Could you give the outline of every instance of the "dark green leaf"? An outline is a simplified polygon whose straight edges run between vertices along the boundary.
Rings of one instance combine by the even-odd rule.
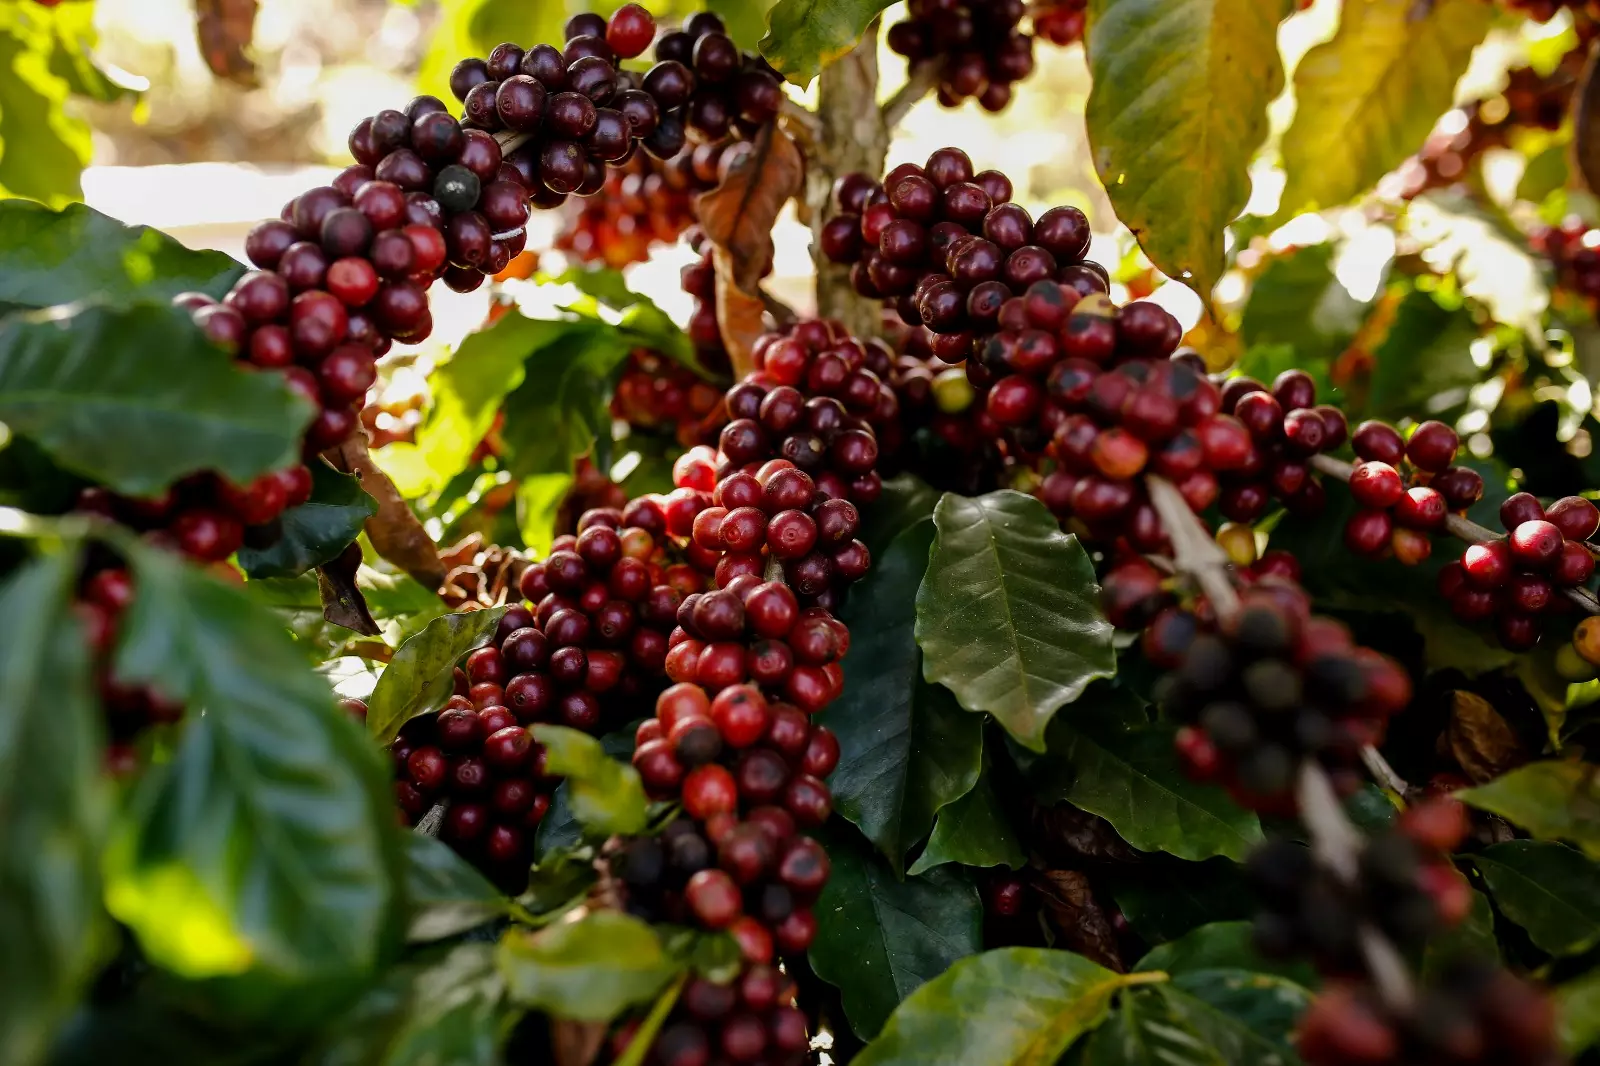
[[[567,331],[534,352],[525,360],[526,377],[505,398],[501,437],[506,447],[506,466],[515,477],[551,474],[571,475],[574,460],[593,451],[596,467],[609,470],[611,439],[610,397],[612,376],[634,345],[633,339],[622,330],[588,318],[567,323]]]
[[[967,710],[991,713],[1020,744],[1043,751],[1045,727],[1059,708],[1078,698],[1091,680],[1115,673],[1112,629],[1100,610],[1093,566],[1077,538],[1061,532],[1057,521],[1037,498],[1006,489],[973,499],[946,493],[933,514],[938,533],[917,601],[916,638],[924,653],[924,676],[951,689]]]
[[[790,82],[804,88],[828,65],[848,53],[860,39],[871,23],[893,0],[777,0],[768,13],[768,29],[760,44],[761,55]]]
[[[1216,1051],[1218,1062],[1233,1066],[1288,1066],[1299,1061],[1292,1048],[1292,1031],[1313,997],[1305,988],[1285,978],[1241,970],[1213,969],[1175,975],[1170,983],[1156,988],[1174,1015],[1207,1047]]]
[[[1243,210],[1250,193],[1249,163],[1268,133],[1267,105],[1283,90],[1284,74],[1277,46],[1277,24],[1290,5],[1280,0],[1096,0],[1090,7],[1087,46],[1093,85],[1085,113],[1096,170],[1120,220],[1129,227],[1154,266],[1186,284],[1208,302],[1213,287],[1224,271],[1224,228]]]
[[[505,986],[495,967],[495,949],[489,944],[469,943],[455,946],[443,956],[394,968],[334,1024],[329,1026],[325,1038],[305,1060],[311,1066],[500,1066],[501,1048],[513,1014],[505,1003]]]
[[[584,897],[597,879],[593,849],[568,847],[543,855],[530,872],[528,888],[518,898],[518,903],[532,914],[543,917],[564,910]]]
[[[244,272],[244,267],[224,253],[192,251],[161,232],[144,227],[130,227],[79,203],[54,211],[26,200],[0,200],[0,308],[39,308],[90,300],[109,303],[164,302],[184,291],[199,291],[220,299]]]
[[[918,874],[949,862],[978,867],[1006,866],[1015,869],[1024,865],[1026,857],[990,780],[991,769],[986,767],[976,785],[962,797],[941,808],[927,846],[911,868],[910,873]]]
[[[715,931],[668,925],[657,925],[656,930],[668,955],[698,975],[714,983],[727,984],[744,971],[745,960],[736,940],[726,931]]]
[[[1314,968],[1304,961],[1276,962],[1263,957],[1254,946],[1251,923],[1246,921],[1221,921],[1202,926],[1169,943],[1158,946],[1145,955],[1134,968],[1139,971],[1163,971],[1175,976],[1209,970],[1235,970],[1274,975],[1306,987],[1316,987],[1320,982]]]
[[[36,200],[57,208],[82,198],[81,173],[90,156],[90,132],[86,123],[65,113],[62,106],[67,94],[67,85],[47,70],[48,55],[41,55],[34,43],[10,32],[0,31],[0,192]]]
[[[370,735],[382,745],[388,745],[407,721],[442,707],[452,693],[454,667],[465,655],[491,641],[506,607],[488,610],[440,615],[399,647],[368,698],[367,724]]]
[[[577,922],[563,922],[531,934],[513,929],[501,940],[497,961],[510,997],[517,1002],[561,1017],[589,1021],[608,1021],[629,1007],[652,1000],[678,970],[651,927],[637,918],[614,911],[595,911]]]
[[[443,939],[467,931],[507,912],[507,900],[477,870],[438,839],[415,832],[403,833],[406,856],[405,890],[411,913],[408,937],[413,942]]]
[[[137,596],[124,619],[115,675],[129,683],[148,682],[190,710],[173,758],[153,765],[142,778],[107,850],[107,903],[113,914],[134,931],[151,960],[185,977],[222,976],[253,970],[268,977],[304,979],[371,970],[387,947],[399,898],[400,859],[388,769],[352,719],[334,708],[331,691],[308,667],[273,615],[236,586],[223,583],[161,552],[141,548],[133,556]]]
[[[1317,383],[1319,396],[1326,397],[1332,392],[1329,373],[1333,359],[1343,351],[1363,323],[1371,302],[1355,300],[1333,274],[1334,244],[1325,243],[1293,249],[1273,258],[1253,283],[1242,314],[1239,335],[1247,351],[1237,370],[1268,383],[1278,373],[1293,366],[1308,371]]]
[[[311,417],[310,405],[291,391],[280,374],[251,373],[208,342],[182,309],[146,304],[123,310],[90,305],[58,318],[45,311],[13,316],[0,323],[0,421],[35,441],[64,466],[129,495],[149,495],[200,469],[217,469],[239,484],[299,460],[301,433]]]
[[[1049,1066],[1078,1038],[1105,1020],[1111,999],[1121,988],[1163,980],[1160,975],[1115,973],[1070,952],[1031,948],[1005,948],[964,959],[905,999],[881,1032],[853,1061],[855,1066]]]
[[[915,474],[904,473],[884,481],[881,495],[862,515],[858,536],[867,546],[874,560],[880,558],[897,536],[922,519],[931,518],[941,494]]]
[[[922,681],[922,656],[914,637],[916,592],[926,569],[935,527],[925,519],[898,536],[848,600],[840,616],[853,634],[851,654],[844,659],[844,692],[818,719],[838,735],[842,758],[830,781],[837,810],[878,846],[897,873],[903,872],[905,851],[928,834],[939,809],[969,791],[978,779],[982,755],[982,720],[963,711],[948,690]]]
[[[1294,74],[1297,109],[1281,146],[1287,180],[1277,217],[1285,219],[1304,210],[1335,207],[1364,191],[1420,147],[1438,118],[1451,106],[1456,82],[1466,70],[1474,47],[1484,39],[1493,11],[1477,0],[1436,0],[1420,8],[1413,0],[1372,0],[1344,7],[1336,36],[1305,53]]]
[[[1490,846],[1471,858],[1503,915],[1524,928],[1538,948],[1555,955],[1579,954],[1600,941],[1600,866],[1578,851],[1561,844],[1530,840],[1515,840]]]
[[[1600,789],[1594,765],[1579,762],[1545,761],[1529,764],[1475,788],[1456,793],[1457,797],[1472,806],[1498,814],[1540,838],[1566,840],[1576,845],[1592,858],[1600,859]]]
[[[552,793],[551,806],[541,821],[535,834],[534,851],[536,861],[542,861],[548,856],[581,843],[583,836],[582,828],[575,817],[569,798],[570,786],[568,782],[562,781]]]
[[[336,559],[360,534],[365,520],[376,513],[377,502],[364,490],[355,476],[339,473],[322,462],[312,463],[313,493],[306,503],[281,514],[282,534],[274,544],[264,549],[241,548],[237,556],[238,565],[251,577],[293,577]]]
[[[76,552],[61,552],[15,571],[0,589],[0,699],[0,870],[0,1029],[0,1061],[24,1066],[39,1060],[55,1030],[79,998],[109,944],[108,924],[100,903],[100,851],[110,799],[100,774],[101,721],[93,691],[86,642],[69,608],[79,561]]]
[[[574,266],[555,278],[555,282],[574,285],[597,303],[617,312],[617,327],[630,347],[644,347],[690,369],[701,377],[712,378],[711,374],[701,362],[691,340],[650,298],[629,288],[621,272],[605,268]],[[592,317],[590,308],[575,304],[571,309]]]
[[[1430,937],[1424,950],[1420,970],[1422,980],[1431,981],[1448,972],[1453,964],[1463,959],[1494,962],[1500,960],[1500,950],[1495,936],[1493,907],[1483,892],[1473,891],[1471,908],[1465,918],[1454,926]]]
[[[947,869],[902,880],[852,832],[844,830],[826,838],[833,871],[814,909],[819,927],[809,954],[816,975],[839,987],[846,1015],[854,1032],[865,1040],[878,1032],[895,1007],[911,992],[945,971],[953,963],[982,949],[982,907],[976,890],[966,875]]]
[[[1108,883],[1111,896],[1135,930],[1151,944],[1174,940],[1207,922],[1250,918],[1256,910],[1253,894],[1239,867],[1229,860],[1219,858],[1200,863],[1189,863],[1169,859],[1149,867],[1139,866],[1109,872]]]
[[[545,747],[547,773],[565,778],[569,789],[567,798],[576,819],[588,832],[600,837],[641,832],[646,826],[648,803],[637,771],[630,765],[615,760],[604,749],[600,741],[577,730],[557,725],[536,725],[532,729],[535,739]]]
[[[1221,855],[1240,861],[1263,838],[1257,815],[1237,806],[1220,787],[1192,782],[1182,771],[1173,749],[1174,724],[1161,722],[1126,729],[1114,715],[1102,712],[1058,716],[1049,731],[1049,757],[1030,770],[1037,795],[1046,802],[1067,802],[1108,820],[1123,838],[1142,851],[1162,851],[1193,861]]]
[[[1155,990],[1135,989],[1123,995],[1109,1018],[1081,1045],[1082,1053],[1069,1057],[1074,1066],[1230,1066],[1188,1026],[1177,1007]]]
[[[1394,420],[1418,412],[1429,414],[1464,404],[1467,389],[1483,376],[1471,357],[1470,346],[1480,331],[1469,309],[1455,301],[1443,303],[1431,293],[1412,289],[1402,300],[1388,332],[1374,354],[1376,364],[1366,401],[1360,409],[1364,416]]]

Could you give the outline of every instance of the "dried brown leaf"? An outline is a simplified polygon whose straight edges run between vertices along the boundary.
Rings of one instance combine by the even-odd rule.
[[[1123,863],[1141,862],[1142,855],[1122,839],[1105,819],[1065,803],[1047,807],[1034,807],[1032,845],[1045,861],[1053,865],[1070,863],[1084,859]]]
[[[755,341],[766,329],[764,316],[765,306],[761,297],[743,290],[730,278],[730,257],[718,247],[714,250],[716,315],[724,346],[728,351],[735,379],[740,378],[755,368],[751,356]]]
[[[1600,60],[1600,48],[1592,47],[1579,80],[1573,103],[1574,127],[1573,156],[1586,186],[1591,193],[1600,193],[1600,77],[1595,73]]]
[[[259,82],[255,65],[246,53],[252,43],[258,0],[196,0],[196,27],[200,51],[209,69],[218,77],[248,87],[255,87]]]
[[[365,522],[365,529],[373,546],[382,557],[400,568],[426,587],[437,590],[445,580],[446,568],[440,561],[437,547],[394,484],[372,460],[365,435],[358,433],[326,455],[339,470],[356,475],[363,487],[378,503],[378,511]]]
[[[1060,938],[1059,944],[1119,973],[1125,970],[1116,935],[1106,913],[1096,900],[1087,875],[1075,870],[1032,870],[1030,879],[1039,895],[1048,919]]]
[[[604,1023],[582,1022],[566,1019],[551,1019],[552,1054],[556,1066],[589,1066],[597,1060],[606,1037],[607,1027]]]
[[[337,559],[317,569],[319,591],[324,609],[324,618],[331,623],[367,636],[376,636],[382,633],[356,583],[356,574],[361,563],[362,553],[358,544],[351,544]]]
[[[1451,707],[1446,739],[1450,752],[1470,780],[1476,785],[1496,777],[1526,762],[1528,756],[1514,730],[1488,701],[1475,693],[1458,690],[1451,693]]]

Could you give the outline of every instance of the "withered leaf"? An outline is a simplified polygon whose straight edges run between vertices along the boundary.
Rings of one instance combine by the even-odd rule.
[[[195,0],[197,38],[201,53],[209,69],[218,77],[248,87],[255,87],[259,82],[255,65],[246,53],[252,41],[259,0]]]
[[[1105,912],[1096,900],[1087,875],[1077,870],[1030,870],[1030,878],[1041,899],[1047,917],[1060,938],[1060,945],[1115,971],[1125,971],[1115,933]]]
[[[1034,832],[1031,844],[1044,860],[1052,864],[1067,863],[1084,859],[1126,863],[1139,862],[1143,856],[1119,836],[1109,822],[1102,818],[1066,803],[1035,807],[1032,816]]]
[[[367,520],[364,527],[373,546],[382,557],[400,568],[427,588],[437,590],[444,581],[446,571],[438,556],[437,547],[396,487],[371,458],[365,434],[359,433],[326,454],[339,470],[357,475],[362,486],[378,503],[378,511]]]
[[[1600,50],[1591,50],[1579,81],[1573,101],[1574,117],[1574,132],[1573,151],[1577,166],[1590,193],[1600,192],[1600,77],[1595,73],[1600,61]]]
[[[1472,692],[1458,690],[1451,693],[1451,707],[1446,739],[1450,751],[1468,778],[1476,785],[1495,778],[1527,761],[1527,755],[1513,729],[1493,706],[1484,698]]]
[[[766,329],[764,317],[765,304],[761,298],[739,287],[730,276],[730,256],[719,247],[714,252],[716,313],[719,330],[728,353],[735,378],[741,378],[754,368],[751,355],[755,341]]]
[[[352,544],[335,560],[317,569],[319,591],[324,609],[324,618],[329,622],[368,636],[380,635],[381,630],[373,617],[362,593],[356,583],[356,574],[361,562],[361,550],[358,544]]]
[[[607,1033],[607,1024],[595,1022],[583,1022],[567,1019],[551,1019],[552,1054],[556,1066],[589,1066],[597,1060]]]

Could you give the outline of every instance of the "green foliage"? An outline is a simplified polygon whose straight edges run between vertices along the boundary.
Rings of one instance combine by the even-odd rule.
[[[1161,974],[1117,974],[1070,952],[1030,948],[1006,948],[964,959],[910,995],[893,1014],[879,1036],[853,1061],[859,1066],[1039,1066],[1055,1062],[1077,1038],[1103,1022],[1118,989],[1165,979]]]
[[[1575,845],[1591,858],[1600,859],[1600,799],[1594,767],[1580,762],[1544,761],[1528,764],[1480,786],[1457,793],[1458,798],[1475,807],[1498,814],[1540,838],[1565,840]]]
[[[66,39],[68,33],[92,34],[86,19],[69,11],[49,11],[41,5],[13,3],[0,7],[0,195],[23,197],[58,207],[82,198],[80,175],[90,156],[90,131],[87,123],[66,113],[63,106],[72,92],[88,89],[101,93],[105,79],[93,77],[91,65],[83,61],[84,41]]]
[[[155,229],[128,226],[79,203],[56,211],[26,200],[0,200],[0,310],[34,309],[89,300],[105,303],[164,302],[184,291],[198,291],[220,299],[245,271],[237,261],[219,252],[193,251]]]
[[[1267,106],[1283,89],[1284,75],[1277,48],[1276,25],[1290,7],[1284,0],[1097,0],[1091,7],[1087,44],[1093,82],[1086,115],[1096,170],[1121,222],[1129,228],[1152,263],[1169,276],[1186,283],[1206,301],[1224,270],[1224,231],[1249,199],[1248,164],[1268,133]]]
[[[817,975],[840,989],[844,1010],[854,1032],[863,1039],[876,1035],[897,1005],[912,992],[982,946],[982,906],[970,879],[961,870],[949,868],[903,879],[849,829],[825,836],[833,873],[814,908],[819,927],[808,956]]]
[[[535,725],[532,730],[536,740],[546,748],[546,773],[566,778],[567,800],[578,823],[592,835],[603,838],[612,834],[627,834],[641,832],[646,825],[648,803],[638,773],[632,766],[616,761],[604,748],[601,741],[577,730],[557,725]]]
[[[256,973],[279,979],[307,980],[370,973],[391,943],[401,867],[387,768],[351,718],[335,709],[329,690],[307,666],[273,616],[245,593],[149,548],[131,556],[138,593],[125,618],[114,667],[119,680],[148,683],[188,706],[188,719],[171,758],[149,767],[117,822],[105,858],[107,907],[135,933],[149,959],[176,973],[195,978]]]
[[[0,650],[0,816],[6,828],[0,840],[0,940],[0,1060],[21,1066],[38,1061],[54,1031],[74,1006],[109,946],[109,925],[100,901],[99,855],[109,812],[108,791],[99,775],[100,719],[81,630],[68,608],[79,554],[62,550],[14,572],[0,588]]]
[[[217,469],[239,485],[299,460],[301,435],[313,413],[306,401],[293,393],[281,375],[253,373],[210,344],[182,309],[146,304],[121,309],[97,305],[11,316],[0,323],[0,420],[37,443],[63,466],[129,495],[152,495],[184,476],[202,469]]]
[[[237,555],[239,565],[249,577],[294,577],[336,559],[359,535],[365,521],[377,512],[377,504],[354,476],[340,473],[323,463],[314,461],[310,467],[313,477],[313,493],[306,503],[286,511],[280,517],[282,536],[267,548],[242,548]]]
[[[508,904],[499,891],[452,849],[435,838],[416,832],[404,832],[405,855],[405,896],[411,911],[407,937],[414,942],[441,940],[469,930],[506,913]]]
[[[927,846],[908,872],[915,875],[952,862],[975,867],[1006,866],[1015,870],[1025,863],[1025,855],[992,784],[992,770],[986,767],[975,786],[963,796],[940,809]]]
[[[1559,986],[1553,991],[1558,1014],[1558,1032],[1562,1049],[1569,1055],[1574,1056],[1600,1042],[1600,969]]]
[[[873,20],[890,5],[889,0],[777,0],[768,13],[768,30],[760,42],[761,54],[790,82],[805,88],[822,68],[841,58],[855,46]]]
[[[405,722],[443,707],[452,692],[454,667],[468,653],[490,641],[506,608],[440,615],[398,648],[368,700],[367,731],[381,744],[392,742]]]
[[[1417,149],[1441,114],[1450,106],[1456,81],[1466,70],[1473,48],[1485,37],[1493,11],[1476,0],[1439,0],[1419,9],[1411,0],[1374,0],[1344,5],[1337,34],[1304,55],[1294,75],[1295,119],[1283,138],[1282,151],[1287,179],[1278,214],[1279,221],[1305,210],[1337,206],[1358,195]]]
[[[1482,376],[1472,360],[1468,345],[1480,334],[1469,310],[1458,302],[1420,289],[1409,289],[1403,297],[1385,339],[1374,353],[1376,365],[1365,402],[1352,410],[1353,414],[1390,420],[1434,414],[1463,405],[1467,389]]]
[[[922,656],[914,636],[916,593],[926,568],[935,533],[932,520],[920,521],[898,536],[853,593],[840,616],[852,633],[852,652],[844,659],[844,694],[823,711],[818,720],[838,734],[842,757],[830,781],[836,809],[879,847],[897,874],[903,871],[905,852],[928,833],[939,810],[972,789],[978,777],[982,753],[982,721],[962,709],[947,689],[922,680]]]
[[[1168,859],[1146,867],[1134,867],[1111,875],[1107,882],[1110,895],[1136,932],[1153,944],[1174,940],[1209,922],[1237,920],[1252,916],[1255,909],[1253,893],[1239,866],[1227,859],[1217,858],[1194,864]]]
[[[575,922],[562,922],[535,933],[512,931],[499,943],[498,964],[510,998],[525,1006],[545,1010],[562,1017],[590,1021],[609,1021],[630,1006],[651,1001],[680,968],[666,952],[652,926],[619,911],[594,911]]]
[[[1111,628],[1100,610],[1093,566],[1078,539],[1061,531],[1056,520],[1036,498],[1006,490],[973,499],[946,493],[933,514],[938,533],[917,599],[916,638],[924,653],[923,672],[928,681],[947,686],[969,711],[991,713],[1019,743],[1043,751],[1045,727],[1059,708],[1078,698],[1091,680],[1115,673]]]
[[[1319,397],[1332,392],[1329,374],[1332,362],[1356,335],[1372,304],[1355,300],[1333,274],[1333,262],[1337,249],[1334,244],[1325,243],[1294,249],[1272,259],[1255,280],[1243,310],[1238,334],[1247,351],[1236,370],[1266,382],[1291,366],[1307,371],[1317,383]]]
[[[1472,862],[1482,876],[1502,914],[1525,929],[1536,946],[1554,955],[1580,954],[1600,941],[1600,865],[1566,845],[1532,840],[1514,840],[1491,846],[1472,856]]]
[[[1222,921],[1204,925],[1169,943],[1158,946],[1146,954],[1134,968],[1139,971],[1164,971],[1174,975],[1211,970],[1232,970],[1275,975],[1313,989],[1319,982],[1316,972],[1308,962],[1300,961],[1286,963],[1270,960],[1261,955],[1254,946],[1251,923],[1242,921]]]

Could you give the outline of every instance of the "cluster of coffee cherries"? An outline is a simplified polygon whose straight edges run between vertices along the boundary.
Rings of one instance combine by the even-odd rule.
[[[747,1063],[768,1066],[802,1066],[810,1061],[808,1023],[805,1013],[795,1005],[796,987],[791,978],[775,966],[759,965],[747,968],[734,980],[723,984],[695,976],[686,983],[675,1008],[644,1061],[652,1066],[705,1066],[710,1063]],[[620,1059],[635,1038],[637,1024],[628,1023],[614,1036],[611,1045],[614,1056]]]
[[[1310,614],[1308,597],[1291,578],[1269,573],[1244,591],[1239,609],[1219,622],[1205,602],[1190,611],[1173,605],[1159,611],[1144,630],[1141,646],[1148,660],[1171,672],[1162,679],[1158,699],[1168,714],[1185,724],[1175,739],[1181,761],[1195,779],[1224,783],[1242,806],[1292,813],[1294,786],[1301,762],[1309,758],[1322,764],[1341,792],[1360,787],[1359,749],[1381,739],[1387,719],[1408,705],[1411,694],[1410,678],[1396,662],[1369,648],[1357,646],[1343,623]],[[1126,604],[1135,600],[1130,589],[1145,587],[1145,613],[1161,603],[1161,587],[1139,573],[1137,561],[1123,564],[1106,577],[1106,595]]]
[[[860,173],[841,177],[833,191],[840,213],[826,220],[820,239],[822,251],[834,262],[851,264],[851,283],[859,294],[887,301],[908,325],[926,325],[936,336],[935,353],[952,364],[966,359],[979,335],[993,330],[1003,304],[1041,279],[1057,280],[1085,294],[1109,291],[1109,276],[1100,265],[1084,261],[1092,237],[1086,216],[1074,207],[1054,207],[1034,221],[1024,208],[1011,202],[1012,182],[998,170],[975,172],[969,156],[958,148],[942,148],[931,154],[924,165],[903,164],[891,170],[881,184]]]
[[[693,445],[700,437],[702,424],[722,400],[722,392],[686,368],[656,352],[637,348],[632,352],[613,393],[611,408],[613,417],[628,423],[633,429],[671,434],[684,448]]]
[[[924,327],[907,328],[896,322],[901,336],[895,338],[896,357],[887,378],[899,401],[901,447],[887,457],[887,467],[907,467],[938,488],[975,496],[999,486],[1006,456],[998,432],[985,432],[995,429],[962,366],[951,366],[933,355],[933,334]]]
[[[1530,235],[1530,246],[1549,260],[1554,268],[1558,283],[1561,287],[1591,302],[1600,298],[1600,233],[1575,216],[1566,218],[1560,225],[1540,228]]]
[[[1036,36],[1058,47],[1066,47],[1083,39],[1086,25],[1088,0],[1038,0],[1030,10],[1032,26]]]
[[[747,139],[775,118],[783,102],[782,82],[776,71],[760,56],[742,53],[730,38],[722,21],[712,12],[699,12],[687,18],[680,30],[662,35],[655,48],[655,80],[647,77],[643,87],[657,97],[664,109],[681,107],[681,122],[690,140],[702,144],[717,143],[731,136]]]
[[[1430,557],[1432,546],[1429,534],[1443,529],[1448,515],[1463,512],[1481,498],[1484,486],[1481,475],[1468,467],[1452,465],[1459,446],[1457,434],[1446,424],[1431,420],[1418,425],[1407,440],[1388,423],[1372,420],[1358,426],[1350,441],[1358,460],[1349,479],[1349,492],[1360,509],[1348,520],[1344,532],[1345,545],[1354,553],[1369,558],[1392,556],[1406,565],[1415,565]]]
[[[615,269],[646,260],[654,246],[675,242],[694,221],[690,186],[676,162],[689,159],[693,153],[687,149],[665,163],[647,154],[636,154],[621,166],[608,170],[599,195],[571,201],[565,206],[566,218],[553,246],[583,261],[602,264]]]
[[[1244,869],[1264,909],[1254,920],[1254,940],[1259,951],[1274,959],[1309,956],[1324,973],[1351,975],[1365,970],[1358,931],[1368,925],[1402,950],[1420,950],[1429,937],[1461,922],[1472,906],[1472,890],[1447,858],[1470,829],[1464,805],[1447,796],[1438,796],[1408,807],[1394,828],[1363,838],[1353,879],[1346,880],[1315,858],[1311,849],[1287,838],[1271,838],[1251,854]]]
[[[886,37],[889,47],[914,65],[925,63],[937,64],[937,98],[943,107],[959,107],[966,99],[975,98],[986,111],[997,112],[1005,108],[1012,97],[1012,84],[1027,77],[1034,70],[1033,39],[1019,27],[1026,10],[1023,0],[910,0],[907,19],[891,26]]]
[[[1300,844],[1277,837],[1259,848],[1246,862],[1246,872],[1266,909],[1255,918],[1256,947],[1272,958],[1309,955],[1331,979],[1299,1022],[1295,1046],[1310,1066],[1398,1066],[1415,1063],[1488,1064],[1513,1062],[1549,1066],[1561,1061],[1555,1045],[1555,1016],[1547,997],[1508,972],[1480,960],[1452,959],[1424,982],[1412,1003],[1402,1008],[1387,1003],[1361,977],[1366,967],[1360,942],[1363,928],[1376,932],[1403,951],[1418,952],[1430,936],[1461,923],[1471,909],[1472,891],[1447,858],[1468,834],[1469,822],[1464,806],[1448,796],[1432,796],[1412,805],[1399,816],[1396,828],[1364,840],[1352,877],[1342,877]]]
[[[1561,590],[1586,586],[1594,572],[1595,560],[1588,542],[1600,525],[1600,509],[1587,499],[1570,495],[1545,506],[1530,493],[1518,492],[1501,505],[1499,515],[1508,536],[1468,545],[1459,560],[1446,565],[1439,573],[1439,588],[1457,618],[1471,623],[1492,618],[1501,643],[1511,650],[1524,651],[1538,643],[1541,634],[1538,616],[1567,606]]]
[[[111,675],[110,660],[123,616],[133,601],[135,590],[131,574],[120,565],[91,565],[80,582],[72,609],[81,622],[95,667],[107,733],[105,768],[116,777],[128,774],[139,765],[138,739],[153,726],[177,722],[183,715],[184,705],[164,697],[155,686],[120,683]]]

